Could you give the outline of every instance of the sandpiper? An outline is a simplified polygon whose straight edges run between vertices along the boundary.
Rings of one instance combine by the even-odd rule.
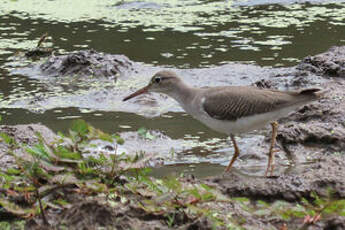
[[[153,92],[163,93],[175,99],[186,112],[210,128],[230,136],[234,149],[234,155],[224,172],[228,172],[239,155],[240,152],[235,139],[235,135],[247,132],[261,128],[271,122],[272,130],[272,136],[268,156],[269,156],[267,168],[265,174],[266,177],[269,171],[271,176],[274,168],[274,147],[276,142],[277,130],[278,126],[277,119],[287,116],[290,112],[301,106],[319,98],[321,94],[320,88],[310,88],[297,91],[283,91],[267,89],[261,89],[256,87],[246,86],[226,86],[203,88],[197,88],[189,86],[182,81],[174,72],[164,70],[156,73],[151,79],[148,85],[128,96],[122,100],[125,101],[144,93]]]

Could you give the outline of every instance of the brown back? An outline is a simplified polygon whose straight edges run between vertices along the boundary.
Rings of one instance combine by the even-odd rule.
[[[204,95],[207,95],[203,104],[204,110],[213,118],[221,120],[236,120],[239,118],[259,114],[270,112],[282,108],[305,103],[319,98],[317,94],[320,90],[315,88],[296,91],[284,91],[261,89],[255,87],[241,86],[229,86],[227,87],[217,87],[205,89]]]

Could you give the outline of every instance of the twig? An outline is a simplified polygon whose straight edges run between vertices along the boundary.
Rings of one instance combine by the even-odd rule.
[[[37,48],[41,47],[42,44],[46,39],[48,35],[48,33],[43,34],[40,38],[40,39],[37,44]]]
[[[115,143],[114,155],[112,161],[112,165],[111,172],[110,176],[113,177],[115,176],[115,171],[116,159],[117,161],[116,157],[118,145],[116,144]]]
[[[36,194],[39,204],[41,212],[42,220],[43,218],[43,223],[48,226],[50,225],[46,218],[42,204],[40,196],[38,189],[37,187],[36,189]]]

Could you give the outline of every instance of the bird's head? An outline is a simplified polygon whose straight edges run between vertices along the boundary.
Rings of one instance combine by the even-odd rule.
[[[123,99],[123,101],[126,101],[132,98],[145,93],[154,92],[169,94],[174,88],[181,80],[178,77],[174,72],[170,71],[163,70],[156,73],[151,79],[148,85],[140,89],[128,96]]]

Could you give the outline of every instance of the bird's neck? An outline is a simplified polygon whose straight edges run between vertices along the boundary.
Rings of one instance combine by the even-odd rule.
[[[178,83],[174,89],[168,93],[167,93],[170,97],[174,98],[185,110],[185,106],[191,103],[195,96],[195,91],[197,91],[199,89],[189,86],[182,81]]]

